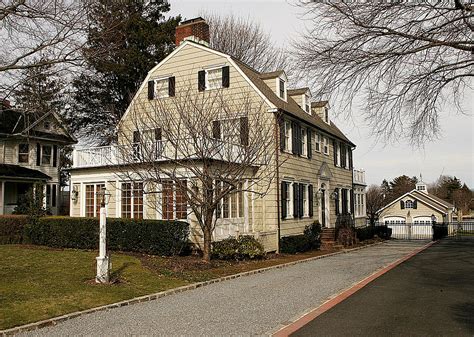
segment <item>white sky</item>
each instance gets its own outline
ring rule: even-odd
[[[431,182],[437,179],[441,173],[455,176],[467,183],[470,188],[474,188],[474,108],[474,96],[472,90],[469,94],[465,93],[466,98],[463,103],[465,110],[469,115],[461,115],[447,111],[441,116],[442,135],[440,139],[426,144],[423,149],[414,149],[409,146],[407,141],[402,140],[397,144],[389,144],[377,143],[362,119],[358,117],[356,108],[352,111],[353,119],[345,120],[341,117],[336,119],[335,123],[357,146],[354,156],[354,167],[366,169],[366,179],[369,184],[380,184],[383,179],[392,179],[397,176],[404,174],[411,176],[417,176],[421,173],[425,182]],[[271,33],[275,43],[282,46],[288,44],[304,30],[305,23],[301,17],[301,10],[293,5],[293,1],[277,0],[255,0],[251,1],[233,0],[170,0],[171,6],[171,15],[181,14],[184,20],[198,16],[202,12],[214,12],[220,14],[234,14],[239,16],[248,17],[260,23],[265,31]]]

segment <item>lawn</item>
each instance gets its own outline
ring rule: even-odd
[[[98,252],[68,249],[62,250],[36,246],[14,245],[0,245],[0,330],[57,316],[76,311],[112,303],[185,285],[191,283],[284,263],[329,253],[316,251],[295,255],[274,255],[264,260],[240,262],[214,261],[210,264],[205,264],[197,257],[174,257],[170,258],[113,252],[111,254],[113,276],[119,282],[109,285],[98,285],[94,283],[95,271],[95,258]]]

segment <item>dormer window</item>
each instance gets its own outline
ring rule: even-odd
[[[330,124],[329,117],[329,111],[328,107],[325,107],[324,112],[324,119],[327,124]]]
[[[283,99],[284,100],[286,100],[286,96],[285,83],[284,79],[280,78],[279,81],[279,97]]]
[[[305,97],[305,105],[304,107],[306,112],[309,113],[310,113],[310,99],[309,95],[306,94],[304,97]]]

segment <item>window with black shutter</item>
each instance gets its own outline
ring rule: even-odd
[[[299,216],[299,208],[300,210],[299,203],[299,195],[300,197],[299,190],[299,184],[295,183],[293,183],[293,214],[294,218],[298,218]]]
[[[221,139],[221,125],[220,121],[213,121],[212,124],[212,137],[215,139]]]
[[[341,143],[340,146],[340,157],[341,167],[344,168],[346,167],[346,146]]]
[[[230,77],[229,66],[224,66],[222,69],[222,87],[227,88],[229,87],[230,83]]]
[[[175,77],[173,76],[168,78],[168,94],[170,97],[174,97],[175,95]]]
[[[244,146],[248,146],[249,142],[249,122],[248,117],[240,117],[240,144]]]
[[[401,209],[404,209],[405,208],[405,204],[403,200],[400,200],[400,205]]]
[[[309,211],[309,217],[313,217],[313,197],[313,185],[309,185],[308,188],[308,193]]]
[[[335,140],[333,140],[333,153],[334,165],[337,166],[337,154],[336,147],[337,149],[337,144]]]
[[[312,157],[312,143],[311,145],[312,138],[312,134],[310,129],[308,127],[307,132],[307,156],[310,160]]]
[[[282,181],[281,184],[281,218],[284,219],[286,218],[288,213],[287,204],[287,194],[288,185],[287,183]]]
[[[347,204],[348,198],[347,200],[348,194],[348,190],[346,189],[342,189],[342,214],[347,214],[348,212]]]
[[[304,199],[305,199],[304,195],[305,191],[305,187],[303,184],[299,184],[299,218],[303,218],[304,214]]]
[[[414,200],[413,205],[413,209],[417,209],[417,200]]]
[[[38,142],[36,148],[36,166],[40,166],[41,164],[41,146]]]
[[[149,82],[148,80],[148,99],[151,100],[154,98],[154,87],[155,83],[154,80],[150,80]]]
[[[203,70],[198,72],[198,90],[200,91],[204,91],[206,86],[205,83],[205,71]]]
[[[53,147],[53,167],[57,167],[58,163],[58,147],[59,146],[55,145]]]

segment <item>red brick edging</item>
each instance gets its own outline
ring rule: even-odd
[[[228,280],[260,273],[270,270],[277,269],[324,258],[347,253],[358,250],[374,246],[385,243],[385,241],[375,243],[350,249],[341,250],[336,252],[281,264],[231,275],[202,282],[195,283],[188,285],[149,295],[146,295],[119,302],[67,314],[40,321],[27,324],[0,331],[0,336],[6,336],[56,325],[60,323],[76,317],[96,312],[130,305],[143,302],[146,302],[174,294],[180,293],[189,290]]]
[[[412,252],[390,264],[380,269],[364,279],[358,282],[354,285],[338,294],[334,297],[328,300],[318,307],[305,314],[295,321],[285,326],[271,335],[274,337],[285,337],[295,332],[319,316],[343,301],[364,287],[368,284],[389,271],[393,269],[402,263],[408,260],[422,251],[428,248],[438,241],[434,241],[427,244],[419,249]]]

